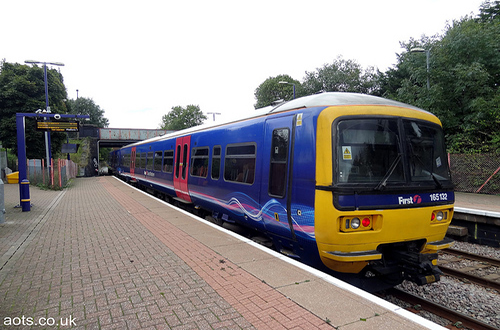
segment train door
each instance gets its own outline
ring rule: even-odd
[[[290,177],[292,174],[290,171],[292,159],[292,147],[293,121],[295,117],[291,116],[271,119],[266,120],[264,149],[263,154],[263,167],[269,170],[263,171],[261,196],[260,201],[261,205],[270,205],[266,220],[266,229],[278,235],[289,238],[295,239],[292,216],[290,212],[291,206],[291,199],[289,186],[291,183]]]
[[[132,147],[131,151],[130,168],[130,174],[133,176],[135,174],[135,170],[136,154],[136,147]]]
[[[176,149],[175,156],[174,177],[173,179],[174,183],[174,188],[176,192],[177,197],[187,202],[191,202],[188,189],[189,162],[190,148],[190,136],[184,136],[176,139]]]

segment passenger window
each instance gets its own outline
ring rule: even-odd
[[[217,146],[213,148],[212,157],[212,161],[211,176],[213,180],[218,180],[220,177],[221,154],[221,146]]]
[[[269,195],[282,198],[286,195],[286,188],[287,168],[289,144],[289,128],[281,128],[273,130],[272,141],[270,163],[269,185],[269,189],[268,191]]]
[[[209,151],[209,147],[205,147],[201,148],[194,148],[192,152],[191,161],[190,174],[193,176],[206,178],[208,174]]]
[[[163,154],[162,151],[156,151],[154,155],[154,165],[153,169],[156,171],[161,171],[162,167],[162,158]]]
[[[163,168],[163,172],[170,173],[174,172],[173,171],[174,155],[174,151],[172,150],[165,150],[164,153]]]
[[[229,181],[249,184],[253,184],[255,175],[256,151],[256,144],[244,144],[242,145],[228,145],[226,148],[224,171],[224,180]]]
[[[147,153],[146,168],[148,170],[152,170],[153,168],[153,160],[154,154],[153,152],[149,152]]]
[[[130,167],[131,161],[131,155],[129,154],[127,154],[122,157],[124,157],[123,160],[123,166],[126,167]]]
[[[147,154],[145,153],[141,153],[140,161],[139,164],[139,168],[145,169],[146,162],[147,156]]]

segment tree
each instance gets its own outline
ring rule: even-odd
[[[411,39],[402,45],[405,51],[399,56],[397,65],[383,76],[381,86],[385,96],[418,106],[434,113],[441,119],[447,138],[448,148],[453,152],[483,152],[500,151],[500,109],[499,105],[500,95],[500,63],[498,53],[500,46],[499,32],[500,28],[500,2],[496,0],[495,5],[483,6],[479,18],[465,17],[449,25],[442,36],[423,37],[419,40]],[[426,71],[426,55],[411,52],[414,47],[422,47],[430,52],[430,70]],[[429,90],[426,84],[427,76],[431,82]]]
[[[172,107],[172,110],[167,114],[162,117],[161,129],[170,130],[179,130],[196,126],[201,125],[208,118],[201,112],[199,105],[189,105],[185,108],[178,106]]]
[[[373,67],[364,70],[358,62],[351,60],[345,60],[340,56],[334,60],[332,64],[325,64],[322,68],[318,68],[312,72],[307,72],[303,82],[303,86],[306,96],[320,92],[353,92],[369,94],[377,93],[377,75]]]
[[[45,99],[45,88],[43,67],[23,65],[16,63],[7,63],[4,59],[1,63],[0,74],[0,139],[5,147],[10,148],[17,153],[16,123],[16,113],[33,113],[39,109],[45,109],[46,104]],[[51,69],[47,69],[47,79],[49,95],[49,102],[52,113],[66,113],[66,106],[64,101],[67,97],[62,75],[57,70]],[[30,118],[26,118],[26,127],[25,131],[26,139],[26,150],[28,158],[45,158],[45,146],[44,133],[35,129],[35,120]],[[66,135],[61,133],[51,133],[52,154],[59,152]]]
[[[483,2],[481,6],[480,7],[480,13],[478,16],[478,20],[482,21],[483,22],[491,21],[499,18],[500,16],[500,1],[498,0],[492,1],[488,0],[484,2]]]
[[[67,100],[68,113],[72,114],[81,115],[90,115],[90,121],[87,121],[86,124],[91,124],[101,128],[108,127],[109,123],[108,119],[104,117],[104,110],[101,109],[99,105],[95,104],[94,100],[89,98],[80,97],[75,100]]]
[[[299,81],[295,80],[288,75],[279,75],[275,77],[270,77],[263,82],[255,91],[254,95],[258,102],[253,106],[257,109],[265,107],[273,104],[274,102],[282,100],[287,101],[293,98],[293,84],[295,85],[296,93],[296,97],[303,96],[304,94],[301,83]],[[287,84],[280,83],[281,80],[289,83]]]

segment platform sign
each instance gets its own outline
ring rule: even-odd
[[[36,129],[39,130],[47,131],[48,130],[52,132],[78,132],[79,130],[79,122],[77,121],[37,121],[36,124]]]

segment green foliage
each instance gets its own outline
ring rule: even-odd
[[[441,119],[446,134],[449,151],[459,153],[490,152],[500,152],[500,71],[500,57],[498,52],[500,48],[500,1],[487,2],[482,5],[480,14],[477,18],[465,17],[449,25],[442,36],[423,37],[419,40],[411,39],[401,45],[407,50],[399,55],[398,62],[394,67],[381,76],[381,87],[384,96],[414,105],[431,111]],[[415,46],[429,50],[429,70],[427,73],[425,53],[410,52]],[[430,82],[430,89],[426,86],[427,76]]]
[[[306,76],[304,79],[303,86],[306,96],[320,92],[353,92],[369,94],[373,94],[377,92],[377,74],[372,66],[364,70],[358,62],[351,60],[344,60],[340,55],[331,64],[327,64],[313,72],[306,72]]]
[[[90,115],[90,121],[86,121],[85,124],[91,124],[96,126],[102,128],[108,127],[109,123],[108,119],[104,117],[104,110],[101,109],[99,105],[95,104],[94,100],[89,98],[80,97],[75,100],[72,99],[67,101],[68,112],[69,114],[84,115]]]
[[[39,109],[45,109],[45,95],[44,72],[43,67],[25,65],[8,63],[5,60],[1,62],[0,73],[0,139],[3,143],[4,147],[11,149],[17,154],[16,119],[16,113],[33,113]],[[66,109],[65,100],[67,96],[63,81],[62,75],[56,70],[47,68],[47,78],[49,94],[49,103],[52,113],[65,113]],[[31,118],[26,118],[25,122],[26,146],[27,158],[45,158],[45,142],[43,132],[35,129],[36,125],[35,120]],[[65,134],[59,133],[51,133],[51,144],[53,153],[61,149],[61,146],[65,139]]]
[[[299,81],[295,80],[288,75],[279,75],[275,77],[270,77],[263,82],[255,91],[254,95],[258,102],[253,106],[257,109],[265,107],[271,105],[276,102],[281,100],[286,101],[293,99],[293,85],[295,85],[295,90],[296,97],[299,97],[305,95],[301,84]],[[289,84],[281,83],[281,82],[286,82]]]
[[[178,106],[172,107],[172,111],[162,117],[161,129],[172,130],[179,130],[196,126],[203,124],[207,117],[203,114],[198,105],[189,105],[185,108]]]
[[[500,1],[498,0],[492,1],[488,0],[484,2],[483,2],[481,6],[480,7],[480,13],[478,16],[478,20],[482,22],[486,22],[494,20],[499,18],[500,16]]]
[[[315,94],[321,92],[353,92],[377,95],[380,95],[380,77],[383,75],[372,67],[363,70],[360,64],[352,60],[345,60],[339,56],[330,64],[326,64],[312,72],[306,72],[306,75],[301,83],[287,75],[280,75],[276,77],[271,77],[265,80],[255,91],[255,97],[257,101],[254,108],[261,108],[270,105],[279,100],[290,100],[293,96],[293,88],[291,84],[295,84],[296,88],[296,97]],[[285,80],[288,84],[278,83]]]

